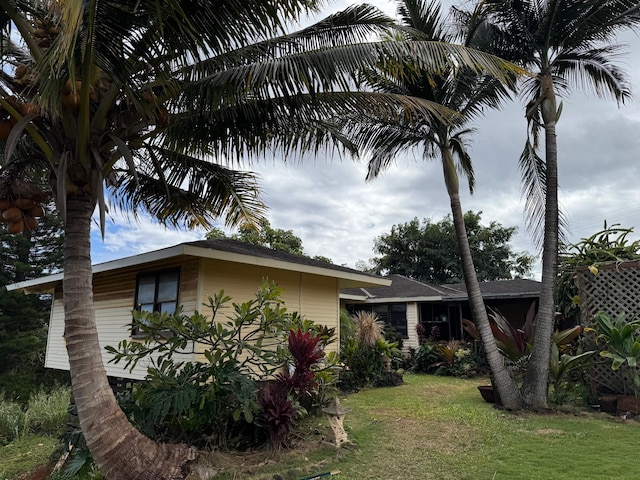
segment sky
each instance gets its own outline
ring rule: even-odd
[[[251,164],[246,166],[259,174],[263,197],[269,208],[267,216],[273,228],[291,230],[302,239],[305,254],[329,257],[337,264],[352,267],[375,256],[373,249],[375,238],[391,231],[392,226],[417,218],[438,221],[451,211],[439,162],[422,160],[420,151],[397,159],[397,163],[372,182],[365,182],[366,164],[332,155]],[[640,163],[637,158],[640,153],[640,41],[633,33],[625,33],[618,41],[628,45],[627,53],[617,61],[627,72],[635,97],[620,107],[612,99],[599,99],[590,92],[575,92],[563,99],[563,112],[557,127],[559,162],[560,202],[568,223],[568,239],[572,244],[601,230],[604,222],[638,228],[630,238],[640,239]],[[460,183],[463,210],[481,211],[484,225],[496,221],[507,227],[515,226],[518,230],[511,243],[513,250],[539,254],[524,225],[524,203],[521,199],[520,178],[517,162],[526,138],[526,124],[522,102],[518,97],[498,111],[490,111],[474,125],[476,129],[470,148],[476,174],[476,187],[472,197],[465,184]],[[112,211],[103,240],[96,226],[92,235],[92,255],[94,264],[204,238],[205,230],[179,231],[161,227],[146,218],[131,221]],[[394,2],[379,0],[370,2],[391,15],[395,14]],[[351,2],[331,2],[326,14],[342,9]],[[534,268],[533,277],[539,279],[541,267],[539,261]]]

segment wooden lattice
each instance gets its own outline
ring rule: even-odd
[[[592,325],[594,315],[600,311],[604,311],[613,318],[624,311],[626,318],[631,319],[640,317],[640,261],[604,264],[598,266],[598,274],[594,275],[587,267],[578,268],[576,277],[581,303],[581,317],[583,326],[588,327]],[[631,386],[629,372],[622,369],[618,371],[613,371],[608,363],[599,363],[589,369],[588,374],[594,386],[599,391],[607,390],[611,392],[624,394],[629,393]],[[594,342],[593,349],[597,348]]]

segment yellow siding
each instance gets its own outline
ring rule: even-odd
[[[205,315],[212,314],[201,303],[208,303],[207,297],[223,289],[233,302],[242,303],[253,299],[264,278],[274,281],[284,290],[282,298],[286,309],[290,312],[296,311],[314,322],[336,329],[338,335],[339,321],[338,284],[337,279],[264,267],[246,265],[217,260],[183,257],[183,258],[97,274],[94,278],[94,299],[99,339],[102,347],[109,345],[116,346],[121,340],[130,338],[131,311],[134,305],[136,278],[139,273],[158,271],[179,266],[181,270],[179,304],[183,306],[185,314],[191,315],[196,309]],[[69,366],[63,338],[64,320],[61,288],[56,291],[51,317],[45,364],[49,368],[68,370]],[[130,373],[120,364],[115,365],[107,362],[111,358],[103,350],[103,359],[108,376],[143,379],[147,367],[141,363]],[[338,350],[335,342],[327,350]]]
[[[184,307],[186,315],[194,312],[196,303],[198,271],[198,259],[187,258],[182,261],[158,262],[148,266],[124,269],[98,274],[94,277],[94,301],[99,339],[101,347],[116,346],[122,340],[130,338],[131,312],[134,306],[137,273],[156,271],[174,267],[180,267],[179,303]],[[50,321],[45,366],[49,368],[68,370],[69,364],[63,337],[64,327],[64,317],[62,299],[62,291],[59,287],[56,292]],[[146,366],[140,362],[133,371],[123,370],[123,364],[111,364],[107,362],[111,357],[103,349],[103,360],[108,375],[119,377],[141,379],[145,377]]]
[[[232,262],[204,259],[202,265],[204,275],[200,288],[199,296],[206,302],[207,297],[223,289],[226,295],[232,297],[232,302],[242,303],[253,299],[264,278],[273,281],[284,290],[282,297],[285,309],[290,312],[298,312],[306,318],[315,322],[338,330],[339,307],[338,300],[338,286],[337,279],[264,267],[238,264]],[[211,315],[204,307],[199,307],[200,312],[206,315]],[[337,349],[337,345],[333,344],[326,349],[329,351]]]

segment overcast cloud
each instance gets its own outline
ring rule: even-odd
[[[327,256],[336,263],[353,267],[357,261],[371,259],[374,238],[390,231],[392,225],[406,222],[415,217],[439,220],[450,211],[439,162],[425,162],[418,154],[414,157],[399,158],[395,166],[372,182],[364,183],[366,166],[347,159],[317,157],[300,162],[254,164],[250,167],[259,173],[264,197],[269,207],[268,217],[273,227],[291,230],[303,240],[305,254]],[[569,240],[574,242],[599,230],[604,221],[639,227],[640,193],[637,184],[640,177],[640,105],[635,98],[619,109],[613,101],[577,92],[564,100],[564,109],[558,127],[560,199],[569,223]],[[526,125],[520,100],[516,99],[499,111],[491,111],[476,125],[477,129],[471,148],[476,174],[476,191],[471,197],[465,189],[462,198],[463,209],[483,212],[483,222],[497,221],[506,226],[518,226],[518,232],[512,243],[514,250],[536,253],[524,224],[517,161],[526,137]],[[110,222],[103,242],[96,228],[93,237],[93,255],[95,263],[203,238],[205,231],[178,231],[166,230],[145,219],[132,224],[117,215]],[[633,34],[625,34],[620,40],[633,46],[622,60],[629,74],[633,91],[640,95],[640,43]],[[395,12],[394,3],[386,1],[372,2],[390,14]],[[344,8],[350,2],[335,2],[327,13]],[[536,265],[535,277],[539,276],[540,265]]]

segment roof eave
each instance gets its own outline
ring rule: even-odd
[[[199,247],[186,244],[182,244],[171,247],[94,265],[92,269],[93,274],[129,267],[185,255],[221,260],[250,265],[260,266],[330,277],[338,279],[338,285],[340,289],[391,285],[391,280],[384,278],[363,274],[295,263],[286,261]],[[63,280],[63,272],[35,279],[8,285],[7,291],[22,290],[26,293],[35,293],[53,290],[57,284]]]

